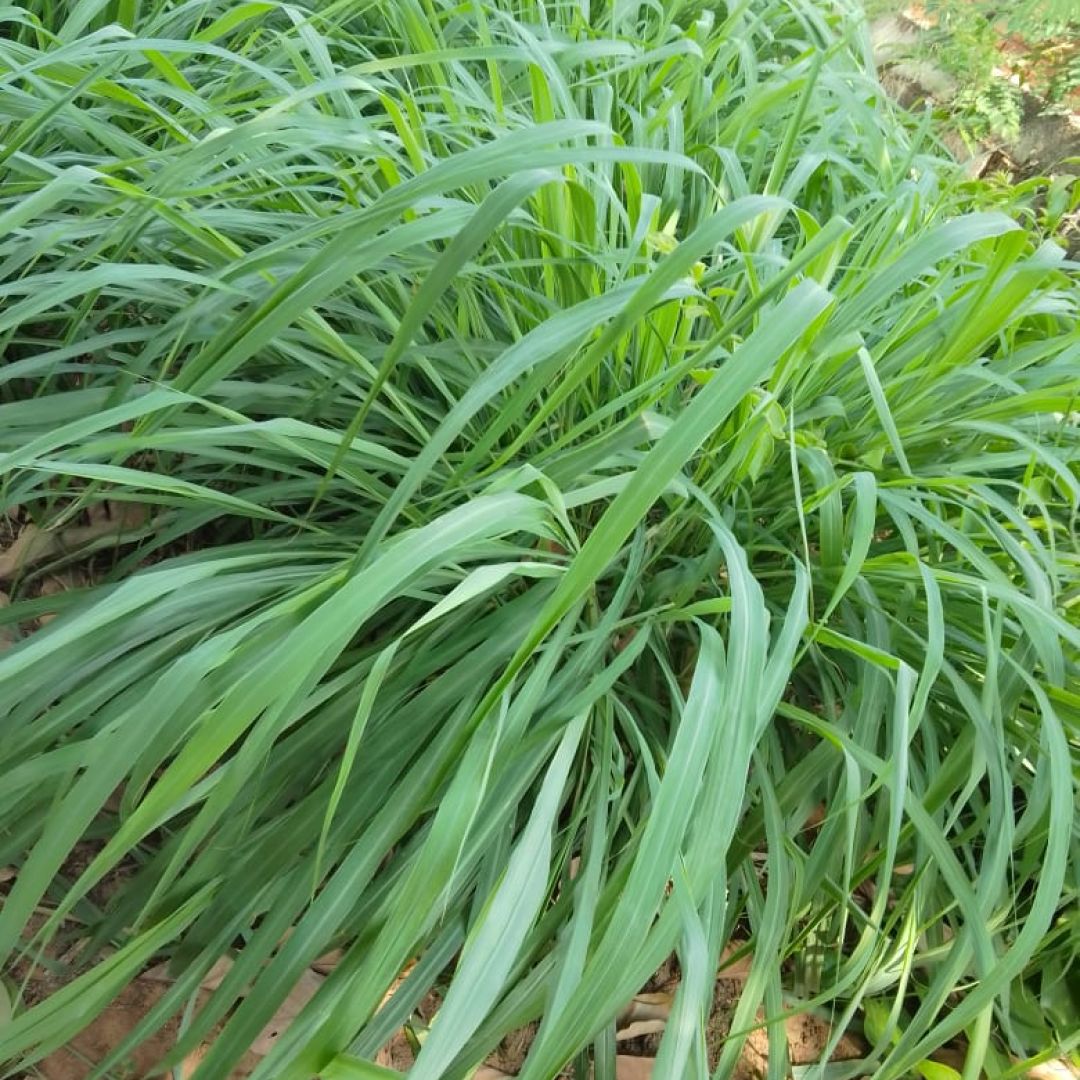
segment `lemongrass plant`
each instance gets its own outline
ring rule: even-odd
[[[0,475],[8,521],[52,531],[59,542],[11,572],[4,621],[25,637],[0,656],[0,864],[13,868],[0,916],[0,953],[13,975],[14,1017],[0,1025],[0,1060],[18,1075],[71,1038],[152,963],[168,960],[176,981],[93,1076],[110,1076],[138,1042],[183,1012],[173,1065],[213,1038],[196,1077],[225,1078],[315,958],[339,946],[344,956],[255,1072],[257,1079],[384,1075],[370,1062],[432,990],[440,1005],[409,1076],[467,1077],[509,1031],[540,1021],[520,1076],[614,1075],[614,1017],[673,951],[683,974],[653,1076],[728,1076],[752,1027],[767,1027],[770,1079],[787,1074],[784,1015],[811,1007],[869,1037],[863,1061],[806,1067],[799,1076],[904,1076],[946,1041],[966,1048],[965,1080],[1077,1041],[1065,976],[1076,949],[1077,555],[1079,350],[1076,272],[1027,206],[962,179],[882,96],[851,10],[809,0],[560,0],[335,0],[321,4],[33,0],[0,10],[0,342]],[[721,949],[750,934],[753,962],[723,1050],[711,1054],[705,1029]],[[131,503],[136,524],[71,548],[59,541],[89,512]],[[22,1004],[33,964],[63,952],[69,979],[44,1000]],[[42,582],[74,565],[85,586],[42,597]],[[197,1010],[198,984],[224,955],[233,966]]]

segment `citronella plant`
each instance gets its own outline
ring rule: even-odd
[[[1077,1038],[1064,977],[1077,946],[1076,879],[1078,364],[1076,269],[1008,201],[965,186],[883,98],[844,8],[795,0],[711,4],[625,0],[341,0],[320,4],[34,0],[0,10],[0,343],[0,492],[8,520],[50,539],[10,569],[3,620],[24,637],[0,656],[0,863],[13,869],[0,915],[0,955],[11,970],[15,1015],[0,1027],[0,1057],[15,1076],[67,1042],[148,966],[167,959],[176,981],[94,1075],[109,1075],[138,1042],[189,1009],[169,1065],[212,1039],[196,1077],[226,1077],[316,957],[341,947],[342,959],[255,1071],[257,1079],[384,1075],[369,1062],[430,991],[440,1005],[409,1075],[465,1078],[510,1031],[539,1020],[521,1076],[547,1080],[570,1063],[612,1076],[615,1015],[673,952],[683,976],[653,1075],[668,1078],[730,1073],[749,1030],[767,1024],[772,1077],[785,1070],[784,1015],[811,1007],[869,1036],[863,1061],[813,1066],[804,1075],[901,1077],[947,1040],[966,1048],[966,1077]],[[721,949],[749,934],[753,958],[729,1039],[718,1053],[705,1031]],[[69,979],[24,1004],[35,964],[63,954]],[[79,546],[63,539],[106,509],[118,525]],[[88,584],[42,597],[43,582],[74,565]],[[226,955],[229,973],[193,1013],[199,982]]]

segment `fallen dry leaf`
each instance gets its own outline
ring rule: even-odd
[[[619,1015],[617,1023],[620,1027],[633,1022],[648,1020],[664,1020],[668,1018],[673,1000],[673,994],[665,992],[642,992],[635,996],[629,1004]]]
[[[148,521],[150,516],[150,507],[143,503],[115,499],[93,504],[87,509],[91,525],[84,527],[88,530],[93,530],[95,535],[101,535],[114,529],[128,530],[140,527]]]
[[[624,1041],[650,1035],[662,1033],[666,1027],[666,1020],[662,1019],[634,1021],[616,1031],[615,1037],[616,1041]]]
[[[636,994],[631,1004],[632,1018],[637,1019],[651,1019],[666,1018],[670,1013],[673,997],[672,993],[660,991],[662,992],[644,992]]]
[[[1052,1059],[1033,1067],[1027,1071],[1026,1076],[1031,1080],[1076,1080],[1080,1073],[1064,1060]]]
[[[736,959],[732,958],[747,947],[747,942],[739,940],[733,940],[725,946],[721,955],[718,977],[725,980],[733,980],[744,981],[749,977],[753,958],[753,954],[748,952]]]
[[[182,1061],[179,1069],[181,1080],[187,1080],[194,1075],[199,1065],[209,1050],[209,1046],[205,1043],[187,1055]]]
[[[288,996],[251,1046],[252,1052],[261,1057],[269,1053],[275,1043],[314,995],[324,981],[324,977],[307,968]]]
[[[0,556],[0,579],[11,578],[19,570],[27,567],[51,554],[57,549],[59,542],[59,534],[43,532],[32,524],[25,525],[15,540]]]
[[[214,964],[200,983],[200,989],[212,991],[218,988],[233,964],[232,958],[228,956],[221,956]],[[147,970],[142,974],[141,978],[153,982],[171,983],[175,980],[169,972],[169,965],[167,961],[156,965]]]
[[[233,965],[233,959],[228,956],[221,956],[214,964],[200,983],[201,988],[211,991],[215,990],[219,987]]]
[[[74,574],[64,573],[49,577],[41,584],[40,591],[41,596],[54,596],[80,587],[84,582]],[[38,616],[38,621],[41,625],[45,625],[56,617],[57,612],[47,612]]]
[[[344,956],[344,949],[338,948],[331,951],[319,957],[311,963],[310,967],[315,971],[324,975],[329,974],[340,963]]]
[[[17,873],[16,868],[9,866],[0,867],[0,884],[4,883],[15,878]]]
[[[625,1055],[616,1055],[616,1080],[651,1080],[655,1059]]]
[[[89,512],[90,522],[85,525],[73,525],[54,530],[43,530],[32,524],[25,525],[13,543],[0,556],[0,580],[9,578],[54,554],[60,554],[111,534],[119,535],[141,527],[149,518],[149,508],[139,503],[110,501],[92,506]]]
[[[491,1066],[481,1066],[473,1075],[473,1080],[503,1080],[511,1075]]]
[[[385,993],[380,1003],[380,1009],[384,1007],[403,983],[416,965],[415,959],[408,962]]]

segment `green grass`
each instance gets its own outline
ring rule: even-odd
[[[314,5],[39,1],[0,11],[0,342],[0,465],[3,505],[57,530],[104,501],[150,507],[143,525],[27,567],[10,581],[9,625],[58,607],[60,616],[0,656],[0,862],[17,870],[0,914],[0,955],[9,963],[79,943],[74,982],[16,1015],[0,1029],[0,1056],[13,1076],[70,1038],[149,963],[168,957],[178,978],[131,1043],[183,1011],[220,955],[236,962],[204,1008],[188,1012],[176,1062],[227,1020],[197,1078],[224,1077],[314,958],[338,945],[346,955],[255,1077],[356,1077],[431,987],[443,1002],[411,1077],[466,1077],[509,1030],[542,1019],[522,1076],[544,1080],[572,1061],[612,1076],[614,1015],[674,950],[684,975],[654,1076],[707,1076],[703,1023],[722,946],[751,934],[754,963],[717,1073],[729,1071],[761,1008],[773,1043],[769,1080],[786,1074],[782,1014],[811,1005],[871,1036],[867,1061],[798,1075],[902,1077],[949,1039],[968,1047],[964,1080],[1009,1074],[1009,1059],[1077,1049],[1077,1010],[1066,977],[1077,950],[1078,548],[1078,278],[1025,200],[961,182],[882,97],[847,11],[801,0],[751,0],[729,10],[690,3],[377,0]],[[91,559],[93,586],[37,600],[49,573]],[[97,855],[73,877],[68,855],[89,839]],[[95,887],[120,867],[124,884],[104,901]],[[413,973],[385,1008],[383,995],[414,957]]]

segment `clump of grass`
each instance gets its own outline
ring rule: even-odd
[[[76,927],[83,973],[0,1029],[0,1057],[22,1070],[70,1038],[154,958],[169,957],[177,981],[102,1071],[188,1003],[219,956],[236,962],[176,1045],[177,1062],[227,1020],[197,1076],[224,1077],[314,958],[338,945],[345,957],[257,1071],[256,1077],[371,1076],[365,1064],[432,986],[443,1003],[410,1075],[464,1077],[511,1029],[541,1019],[522,1076],[547,1079],[572,1060],[611,1076],[614,1015],[673,950],[684,974],[655,1074],[706,1074],[705,1024],[719,954],[737,926],[753,934],[754,960],[732,1031],[768,1017],[774,1076],[784,1067],[784,1010],[831,1008],[837,1033],[867,1017],[872,1046],[858,1073],[899,1078],[947,1040],[964,1038],[968,1078],[1066,1039],[1074,1016],[1061,983],[1075,948],[1076,565],[1078,292],[1070,267],[1019,207],[957,180],[883,100],[840,8],[767,0],[740,5],[382,0],[366,5],[35,3],[2,13],[3,195],[0,440],[4,508],[57,528],[99,502],[136,502],[151,514],[52,622],[0,657],[1,862],[18,870],[0,915],[0,953],[12,962]],[[25,621],[48,560],[20,575],[6,622]],[[64,861],[88,837],[99,851],[72,881]],[[119,866],[126,881],[102,904],[92,890]],[[746,1035],[734,1035],[715,1066],[729,1071]],[[412,975],[384,1007],[384,994],[413,959]]]

